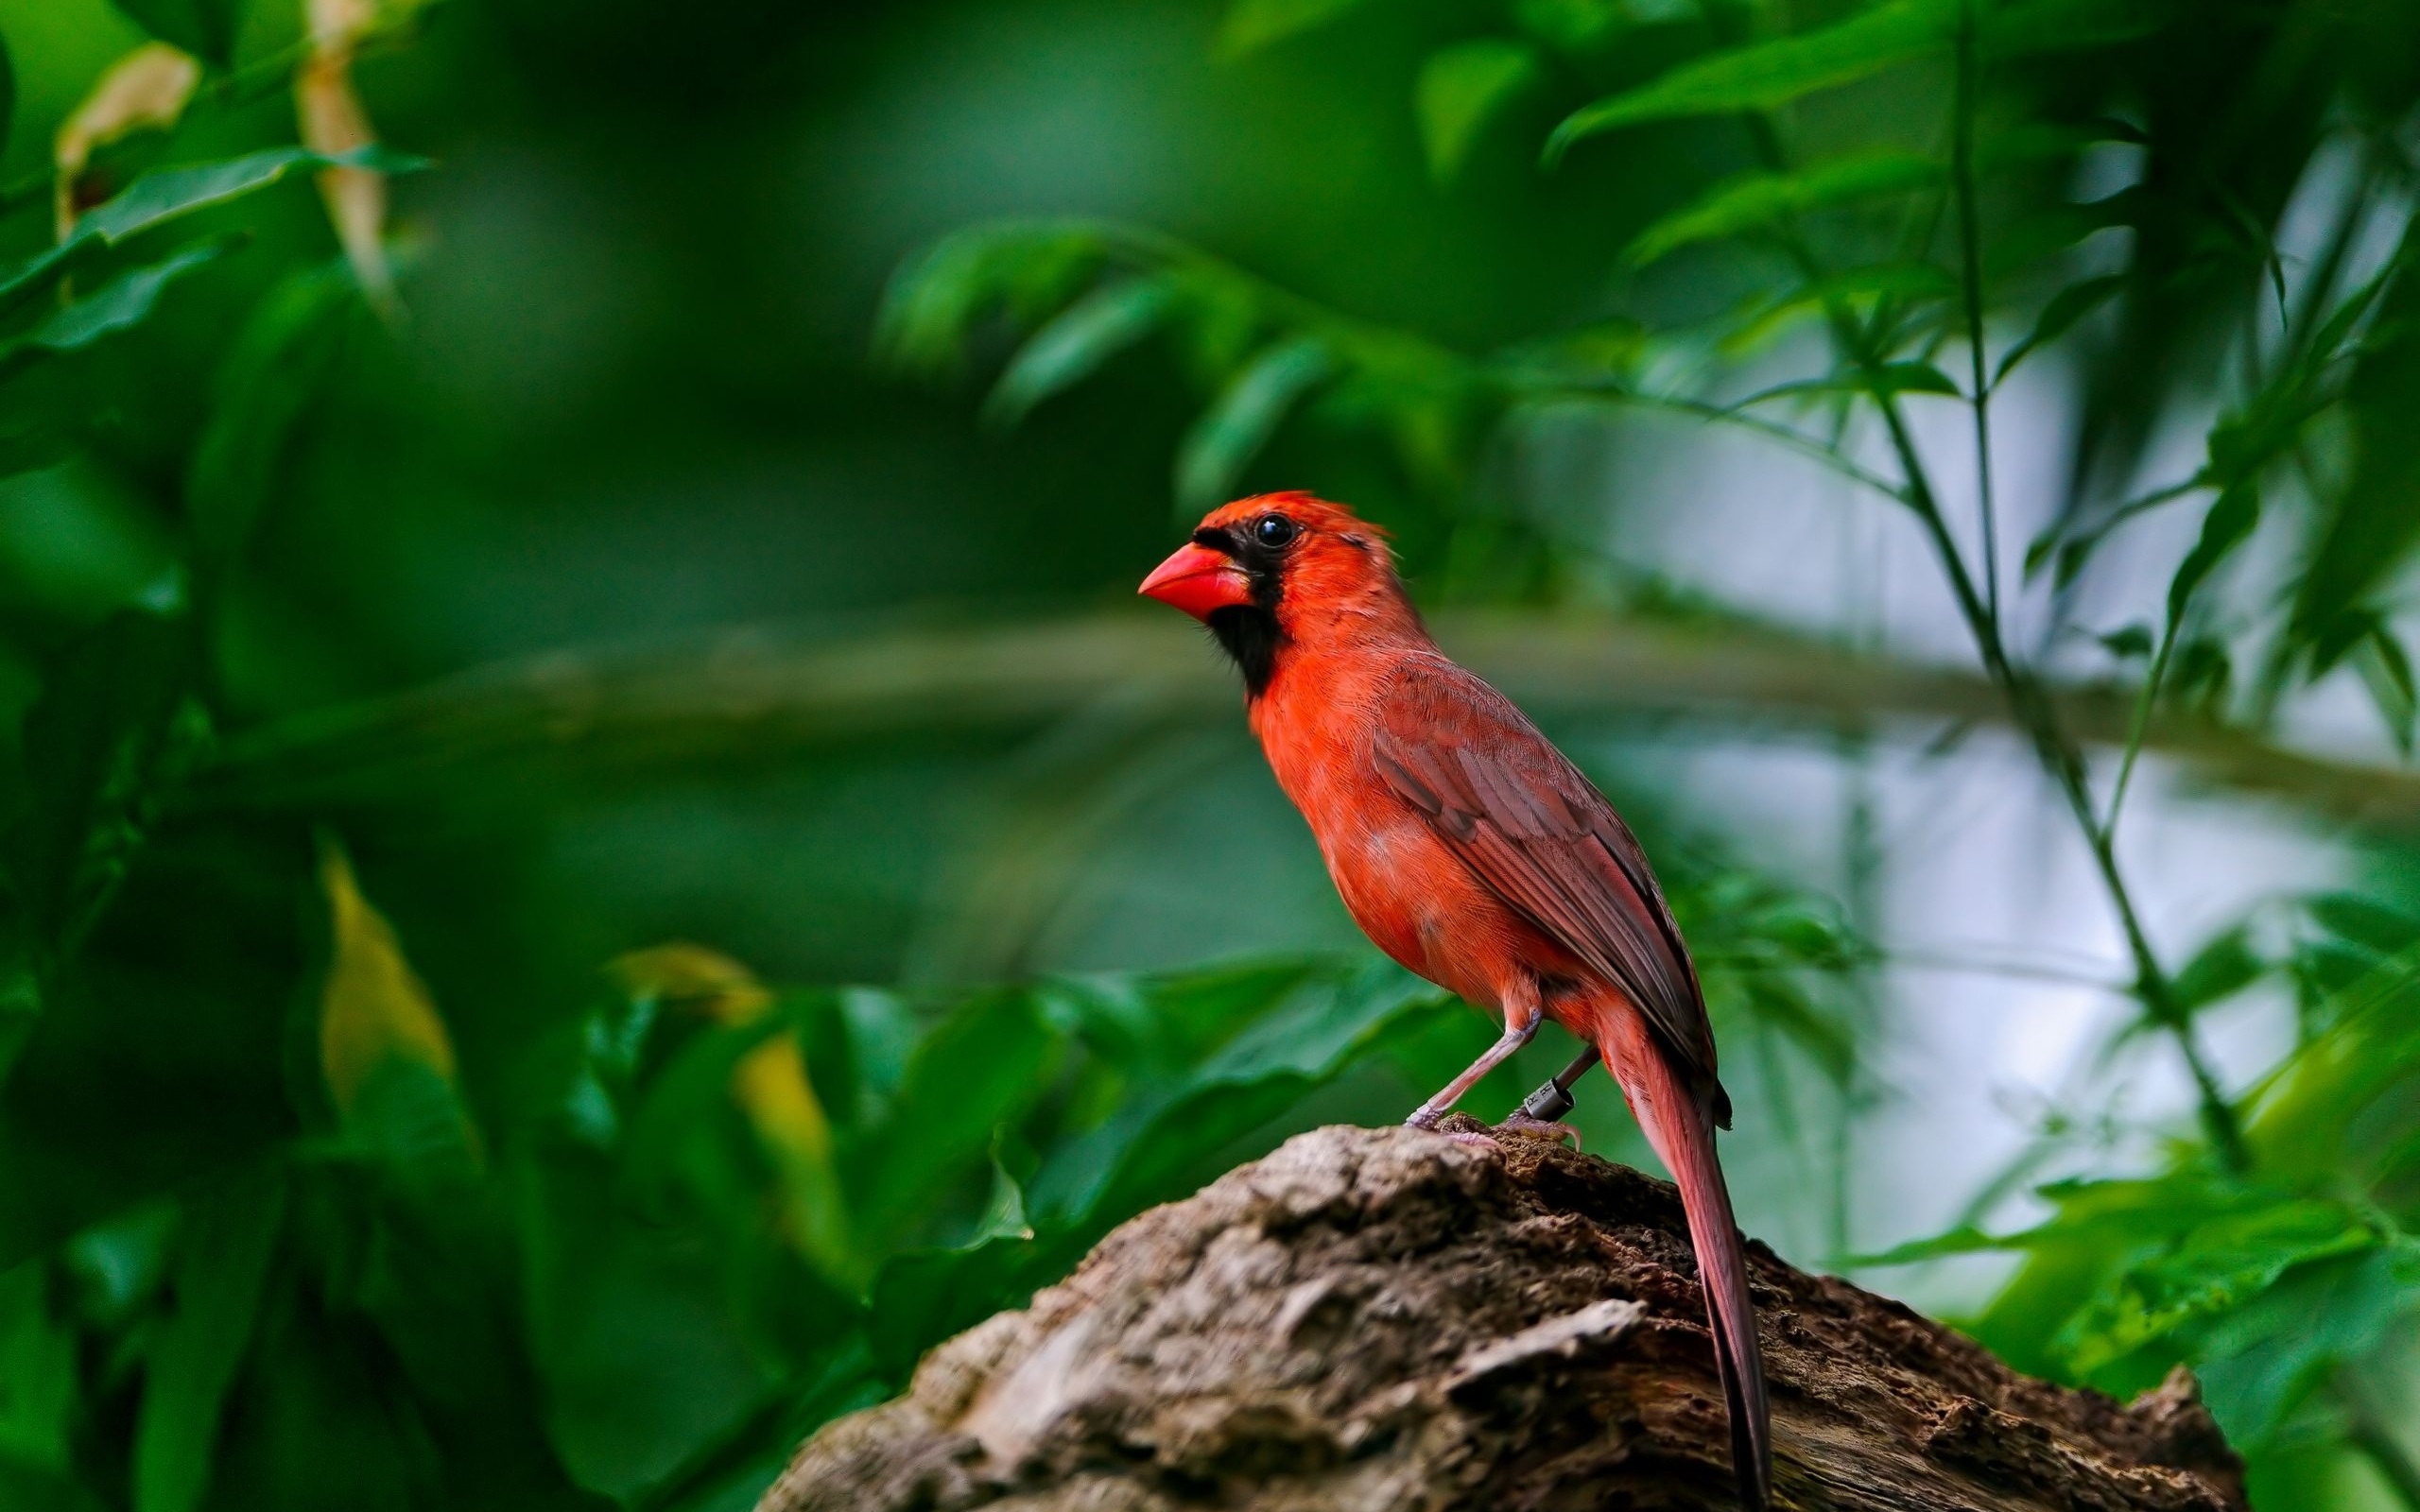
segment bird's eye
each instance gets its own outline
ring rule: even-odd
[[[1273,514],[1261,517],[1253,526],[1253,537],[1258,544],[1271,549],[1282,548],[1293,542],[1300,534],[1300,527],[1286,516]]]

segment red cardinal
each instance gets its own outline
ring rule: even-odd
[[[1524,1045],[1549,1018],[1596,1047],[1550,1088],[1558,1095],[1594,1056],[1602,1057],[1653,1148],[1678,1181],[1704,1286],[1743,1503],[1758,1510],[1770,1502],[1770,1415],[1743,1252],[1714,1142],[1731,1116],[1699,982],[1676,923],[1637,842],[1603,797],[1508,699],[1438,650],[1405,592],[1382,533],[1340,507],[1299,492],[1250,497],[1214,511],[1139,590],[1204,622],[1241,669],[1251,721],[1280,784],[1307,818],[1347,909],[1377,946],[1410,971],[1502,1017],[1502,1038],[1407,1121],[1431,1127],[1476,1081]],[[1529,1107],[1553,1116],[1570,1105],[1533,1098]]]

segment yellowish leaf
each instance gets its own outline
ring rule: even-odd
[[[734,1068],[734,1091],[763,1142],[791,1177],[817,1177],[830,1169],[831,1137],[829,1123],[808,1082],[804,1061],[793,1036],[783,1034],[754,1048]]]
[[[726,1025],[741,1026],[755,1022],[770,1009],[774,997],[743,964],[707,947],[676,941],[625,954],[609,964],[608,971],[629,995],[650,999]]]
[[[375,146],[377,137],[353,80],[353,66],[361,43],[379,24],[380,10],[374,0],[308,0],[310,48],[300,68],[294,89],[302,145],[319,153],[336,157]],[[371,168],[345,166],[323,169],[317,179],[338,240],[368,299],[382,313],[392,314],[396,295],[383,240],[388,205],[386,175]]]
[[[456,1053],[427,989],[406,958],[391,925],[363,895],[345,851],[332,840],[321,842],[320,878],[330,912],[331,950],[321,1005],[320,1045],[322,1072],[337,1112],[350,1117],[374,1073],[397,1061],[424,1066],[451,1087],[457,1083]]]
[[[851,1226],[835,1167],[830,1122],[814,1091],[795,1033],[784,1031],[749,1049],[733,1068],[732,1092],[781,1180],[783,1223],[800,1251],[826,1276],[854,1287],[865,1280],[851,1240]],[[618,956],[608,969],[627,991],[731,1028],[760,1022],[773,1008],[775,998],[743,964],[708,948],[685,942],[672,942]]]
[[[192,56],[165,43],[152,42],[134,49],[108,70],[81,104],[62,122],[54,138],[56,231],[61,242],[71,234],[79,213],[90,204],[83,192],[85,176],[95,150],[144,130],[167,130],[176,125],[200,81],[200,64]]]

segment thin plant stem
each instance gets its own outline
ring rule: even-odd
[[[1854,461],[1838,446],[1780,422],[1766,420],[1731,407],[1678,396],[1651,394],[1615,385],[1593,387],[1550,381],[1545,386],[1528,388],[1529,398],[1592,399],[1644,409],[1658,410],[1747,430],[1800,454],[1870,490],[1905,505],[1908,501],[1906,490],[1887,477]],[[1527,387],[1517,375],[1511,381],[1514,387]]]
[[[1988,675],[2001,689],[2014,721],[2029,736],[2066,800],[2117,915],[2135,973],[2135,992],[2150,1018],[2172,1037],[2195,1087],[2199,1122],[2222,1165],[2231,1172],[2248,1170],[2252,1159],[2236,1112],[2199,1042],[2190,1014],[2177,1000],[2172,984],[2151,943],[2109,838],[2098,821],[2081,753],[2060,726],[2055,710],[2036,679],[2008,656],[1997,621],[1950,532],[1926,466],[1895,397],[1882,381],[1883,354],[1875,350],[1845,307],[1836,301],[1826,302],[1827,322],[1838,352],[1868,375],[1870,397],[1879,413],[1905,484],[1900,496],[1923,525]],[[1750,116],[1751,136],[1771,167],[1782,167],[1779,139],[1769,118]],[[1784,245],[1810,281],[1822,271],[1812,252],[1793,234],[1784,233]]]
[[[1969,399],[1974,426],[1986,610],[1996,628],[2000,621],[2000,583],[1989,416],[1991,392],[1986,363],[1980,240],[1974,152],[1974,128],[1979,82],[1974,0],[1962,0],[1957,35],[1952,176],[1962,269],[1962,285],[1971,365]]]
[[[2051,773],[2088,847],[2120,925],[2135,972],[2135,991],[2152,1020],[2172,1037],[2196,1088],[2198,1118],[2221,1163],[2232,1172],[2249,1169],[2251,1160],[2240,1124],[2151,943],[2109,838],[2098,822],[2081,755],[2060,726],[2055,710],[2036,679],[2008,656],[1997,627],[1948,528],[1927,468],[1895,399],[1879,380],[1883,358],[1865,342],[1846,312],[1834,305],[1828,312],[1835,343],[1873,381],[1870,395],[1882,419],[1904,481],[1900,496],[1922,524],[1988,675],[2002,690],[2015,723],[2028,733],[2043,765]],[[1793,250],[1805,267],[1813,268],[1812,255],[1800,246]]]
[[[2234,1172],[2250,1168],[2250,1155],[2238,1117],[2200,1045],[2189,1013],[2177,1002],[2171,982],[2150,942],[2110,840],[2098,822],[2080,754],[2060,728],[2054,709],[2032,675],[2012,662],[1944,519],[1921,456],[1895,401],[1877,387],[1875,399],[1905,476],[1912,508],[1927,530],[1987,672],[2002,689],[2017,724],[2031,736],[2039,757],[2055,780],[2086,843],[2119,921],[2135,971],[2135,989],[2152,1020],[2173,1037],[2195,1086],[2200,1121],[2223,1166]],[[1871,372],[1879,363],[1870,351],[1850,354]]]
[[[2177,628],[2171,620],[2165,629],[2135,707],[2128,735],[2100,829],[2104,837],[2113,836],[2148,728],[2172,656]]]

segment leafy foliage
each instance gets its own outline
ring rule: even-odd
[[[1380,440],[1414,483],[1405,510],[1486,550],[1533,551],[1551,524],[1479,505],[1470,480],[1501,436],[1574,404],[1677,410],[1787,446],[1904,507],[1927,541],[1989,674],[2061,793],[2127,939],[2140,1013],[2117,1042],[2170,1041],[2198,1091],[2201,1141],[2179,1143],[2163,1170],[2073,1179],[2040,1191],[2048,1219],[2000,1238],[1968,1228],[1886,1257],[1893,1264],[1993,1248],[2027,1257],[1976,1329],[2023,1366],[2124,1392],[2153,1383],[2179,1358],[2196,1364],[2264,1485],[2314,1445],[2355,1444],[2402,1485],[2413,1477],[2345,1381],[2392,1360],[2414,1300],[2410,1173],[2356,1153],[2394,1147],[2420,1062],[2360,998],[2400,996],[2411,967],[2402,941],[2355,984],[2342,971],[2360,950],[2313,903],[2293,926],[2320,932],[2290,953],[2245,924],[2171,967],[2145,933],[2115,836],[2135,761],[2163,705],[2262,731],[2296,685],[2352,669],[2403,751],[2411,746],[2415,684],[2393,602],[2420,500],[2378,425],[2407,399],[2410,205],[2402,131],[2415,100],[2405,74],[2385,89],[2347,60],[2411,40],[2402,24],[2338,15],[2310,31],[2298,112],[2204,120],[2164,91],[2158,70],[2202,19],[2158,6],[2058,0],[1887,0],[1798,25],[1709,6],[1677,54],[1626,76],[1604,45],[1646,25],[1624,6],[1511,6],[1503,31],[1432,52],[1413,91],[1433,174],[1465,174],[1476,136],[1516,94],[1566,100],[1540,149],[1549,167],[1618,132],[1696,130],[1703,166],[1626,245],[1634,267],[1692,258],[1717,278],[1751,268],[1764,289],[1699,324],[1612,320],[1471,352],[1340,313],[1147,232],[989,229],[990,264],[927,262],[901,275],[892,309],[955,312],[920,327],[937,354],[967,351],[992,310],[1024,330],[1050,314],[1003,270],[1072,235],[1093,250],[1073,286],[1175,288],[1165,325],[1208,406],[1180,453],[1180,510],[1246,486],[1283,428]],[[2014,635],[2023,613],[2054,644],[2108,543],[2139,519],[2188,497],[2206,500],[2198,534],[2167,566],[2156,617],[2102,639],[2138,682],[2130,736],[2101,788]],[[2108,406],[2083,422],[2067,494],[2011,583],[1998,572],[1991,471],[1993,399],[2057,353]],[[2231,1090],[2203,1049],[2204,1018],[2280,979],[2294,986],[2305,1040],[2264,1077]],[[2335,204],[2339,229],[2292,277],[2278,249],[2289,189],[2338,149],[2371,166]],[[1980,521],[1952,521],[1938,459],[1911,419],[1916,402],[1955,401],[1971,413]],[[2106,483],[2131,477],[2155,419],[2198,423],[2204,456],[2189,477],[2128,496]],[[2241,561],[2280,528],[2305,539],[2282,588],[2243,593]],[[1359,20],[1341,6],[1303,9],[1274,30],[1256,6],[1236,6],[1233,22],[1263,41]],[[2085,163],[2127,156],[2123,184],[2078,192]],[[1842,108],[1856,91],[1914,104],[1916,120]],[[2242,356],[2218,385],[2188,354],[2225,345]],[[2027,1160],[2085,1160],[2071,1125]],[[2342,1306],[2342,1327],[2295,1328],[2295,1310]],[[1820,368],[1789,340],[1809,322],[1822,332]],[[2243,12],[2246,63],[2274,32]],[[1948,83],[1946,103],[1913,81],[1928,70]],[[2330,100],[2359,124],[2326,126]]]
[[[865,989],[775,992],[713,952],[679,945],[627,957],[587,1014],[549,1044],[510,1102],[479,1118],[466,1102],[449,1031],[389,924],[332,843],[322,848],[320,988],[297,1000],[290,1040],[309,1046],[288,1133],[270,1133],[221,1175],[110,1194],[160,1216],[139,1230],[66,1239],[134,1247],[111,1263],[152,1279],[112,1309],[68,1319],[86,1349],[144,1362],[131,1469],[139,1505],[172,1509],[256,1493],[269,1423],[229,1405],[344,1366],[360,1345],[292,1334],[301,1307],[402,1362],[403,1378],[372,1399],[330,1403],[351,1435],[420,1436],[445,1456],[510,1453],[531,1466],[528,1494],[574,1505],[583,1490],[622,1500],[712,1499],[760,1481],[816,1418],[899,1384],[922,1349],[1056,1275],[1113,1223],[1210,1175],[1207,1158],[1255,1134],[1439,1005],[1434,991],[1391,969],[1305,959],[1173,976],[1079,979],[917,999]],[[546,1405],[505,1401],[516,1379],[540,1383]],[[97,1482],[112,1473],[97,1449],[72,1468]],[[16,1302],[27,1326],[50,1305],[39,1288]],[[63,1277],[67,1259],[25,1262]]]
[[[142,28],[152,92],[53,140],[58,175],[0,189],[0,1499],[61,1507],[746,1505],[804,1428],[895,1390],[930,1343],[1054,1280],[1107,1228],[1318,1118],[1391,1116],[1467,1061],[1485,1026],[1390,966],[1312,946],[1227,964],[1061,971],[1064,870],[1176,915],[1181,961],[1226,952],[1208,907],[1285,911],[1273,851],[1193,706],[1072,635],[957,705],[897,646],[724,679],[774,655],[752,634],[719,640],[638,696],[596,672],[585,641],[808,611],[818,637],[928,599],[1091,607],[1166,545],[1157,478],[1183,512],[1261,484],[1317,482],[1384,515],[1426,599],[1633,617],[1753,656],[1785,632],[1629,563],[1598,480],[1532,467],[1536,437],[1647,411],[1808,460],[1887,505],[1923,544],[2127,941],[2126,1016],[1966,1225],[1874,1262],[2007,1256],[1966,1323],[2020,1366],[2122,1393],[2192,1364],[2270,1505],[2330,1505],[2308,1467],[2391,1463],[2420,1285],[2415,908],[2392,838],[2331,893],[2273,901],[2184,948],[2140,922],[2123,774],[2183,718],[2236,754],[2293,739],[2297,699],[2353,692],[2405,750],[2415,722],[2406,561],[2414,533],[2411,18],[2394,7],[2197,9],[2119,0],[1897,0],[1808,9],[1656,0],[1486,0],[1436,11],[1332,0],[1236,0],[1202,62],[1226,96],[1299,163],[1287,197],[1218,204],[1270,160],[1184,169],[1186,240],[1107,218],[1026,218],[957,229],[901,263],[875,324],[882,363],[936,387],[983,374],[989,442],[952,440],[924,394],[868,384],[851,287],[936,205],[1113,202],[1098,166],[1046,183],[1046,132],[918,169],[978,90],[925,64],[978,0],[903,21],[741,6],[705,25],[649,6],[376,5],[324,22],[289,0],[132,0],[23,34],[108,40],[0,72],[23,150]],[[1699,958],[1742,1119],[1789,1189],[1770,1220],[1855,1238],[1858,1139],[1903,1059],[1873,1001],[1899,961],[1767,856],[1700,855],[1688,795],[1630,800]],[[2017,391],[2069,417],[2048,518],[1991,517],[1995,408]],[[1012,893],[961,981],[926,890],[989,839]],[[2132,737],[2103,759],[2052,694],[2068,675],[2118,682]],[[819,94],[896,54],[927,93],[841,124]],[[2198,1102],[2196,1122],[2138,1112],[2134,1079],[2172,1060]],[[1692,532],[1699,502],[1622,474],[1623,507]],[[1779,702],[1838,701],[1858,749],[1879,721],[1844,683]],[[1247,875],[1190,853],[1213,829],[1260,848]],[[1064,104],[1045,47],[1015,81]],[[2262,1066],[2205,1047],[2245,1022]],[[1150,876],[1201,866],[1174,904]]]
[[[1627,259],[1637,265],[1651,264],[1691,243],[1724,238],[1787,224],[1807,212],[1869,197],[1894,194],[1933,185],[1940,178],[1939,166],[1918,155],[1887,149],[1852,155],[1791,173],[1754,173],[1718,184],[1703,198],[1651,225],[1627,249]]]
[[[1392,969],[1320,956],[1180,973],[1067,978],[958,990],[775,989],[717,952],[677,944],[622,954],[502,1048],[473,1034],[382,903],[379,864],[357,864],[335,816],[216,821],[194,813],[190,786],[233,713],[222,676],[233,605],[324,413],[333,375],[382,330],[357,263],[303,238],[227,300],[182,422],[151,455],[71,404],[43,404],[34,381],[147,338],[156,363],[192,349],[160,336],[183,290],[260,258],[241,214],[304,171],[398,171],[406,159],[277,147],[151,168],[0,275],[0,377],[22,427],[21,466],[140,467],[174,509],[176,555],[134,603],[57,636],[25,712],[7,848],[6,1212],[0,1398],[17,1417],[0,1445],[0,1473],[61,1506],[126,1497],[142,1512],[345,1500],[371,1485],[411,1502],[461,1476],[450,1504],[716,1506],[753,1495],[806,1426],[896,1386],[928,1345],[1060,1273],[1108,1226],[1211,1175],[1219,1156],[1285,1131],[1298,1105],[1441,1014],[1435,991]],[[1182,290],[1134,281],[1062,318],[1000,387],[995,412],[1013,421],[1168,319]],[[960,254],[1014,310],[1048,307],[1100,256],[1080,237],[1056,249],[970,245]],[[1243,385],[1197,448],[1205,481],[1252,450],[1305,384],[1282,377]],[[224,65],[233,9],[130,7],[147,26]],[[171,1056],[173,1097],[81,1098],[75,1089],[126,1078],[124,1045]],[[901,350],[930,352],[969,312],[929,307],[902,315]],[[181,1102],[245,1110],[181,1133]]]
[[[233,46],[241,21],[241,0],[115,0],[120,9],[156,37],[224,68],[232,61]]]
[[[1524,43],[1507,39],[1478,39],[1439,50],[1425,62],[1416,84],[1416,100],[1430,173],[1441,182],[1450,182],[1459,177],[1479,134],[1495,115],[1540,81],[1543,64],[1534,50]]]
[[[1838,87],[1947,47],[1957,8],[1948,0],[1892,0],[1825,26],[1718,52],[1681,66],[1645,86],[1593,103],[1566,118],[1548,139],[1547,152],[1557,157],[1579,141],[1626,127],[1680,117],[1773,110],[1823,90]]]
[[[2195,1008],[2231,994],[2273,969],[2290,977],[2316,1029],[2253,1099],[2247,1131],[2260,1158],[2256,1181],[2215,1174],[2197,1157],[2152,1179],[2058,1183],[2042,1191],[2055,1216],[2029,1230],[1998,1238],[1965,1229],[1874,1258],[1877,1263],[1900,1263],[1993,1248],[2021,1251],[2028,1259],[1997,1300],[1972,1322],[1978,1335],[2012,1359],[2123,1394],[2154,1383],[2179,1354],[2193,1361],[2230,1432],[2256,1458],[2330,1427],[2323,1403],[2337,1374],[2394,1348],[2398,1323],[2420,1309],[2420,1248],[2411,1238],[2413,1151],[2407,1135],[2420,1082],[2404,1029],[2386,1027],[2409,995],[2414,921],[2334,898],[2308,902],[2302,923],[2312,931],[2282,963],[2260,958],[2241,927],[2222,933],[2178,974],[2178,989]]]

